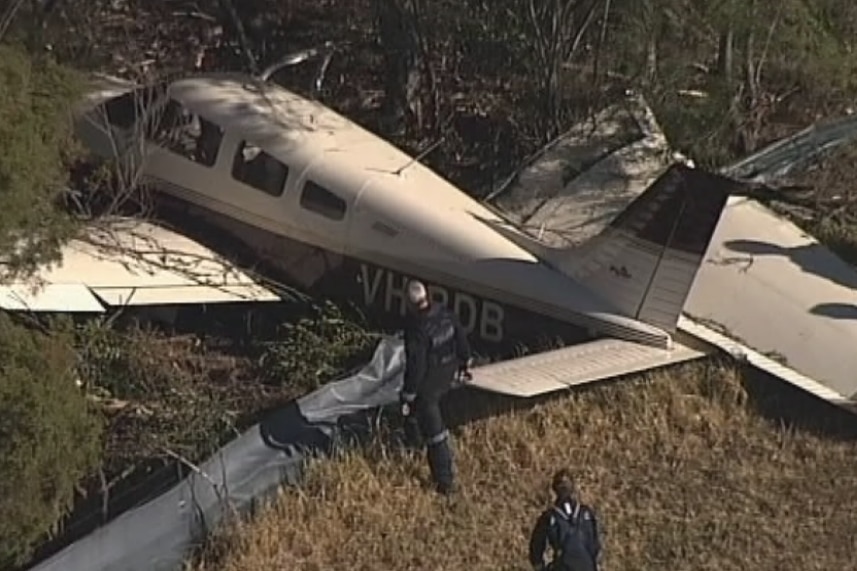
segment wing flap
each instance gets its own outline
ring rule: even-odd
[[[473,379],[469,384],[484,390],[519,397],[531,397],[614,377],[701,358],[707,355],[712,349],[688,339],[686,343],[675,341],[671,351],[613,338],[608,338],[483,366],[473,371]]]
[[[185,285],[129,287],[104,287],[92,288],[93,292],[109,306],[139,306],[181,304],[263,301],[276,301],[281,299],[266,289],[252,285],[229,285],[225,286],[205,285]]]

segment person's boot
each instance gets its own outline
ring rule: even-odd
[[[438,492],[447,495],[453,493],[457,490],[454,475],[452,454],[448,441],[444,440],[443,442],[429,445],[427,449],[428,462],[432,478]]]

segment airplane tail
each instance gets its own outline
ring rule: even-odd
[[[742,187],[741,182],[676,163],[666,171],[599,234],[578,247],[551,251],[549,261],[561,271],[583,284],[615,306],[617,310],[628,316],[673,333],[692,285],[730,194]]]

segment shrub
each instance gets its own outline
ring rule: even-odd
[[[315,389],[370,357],[378,338],[367,330],[364,324],[349,318],[342,309],[332,303],[328,302],[314,309],[313,315],[299,319],[296,323],[287,323],[282,326],[282,338],[275,342],[264,343],[258,363],[260,377],[269,384],[278,385],[289,383],[308,391]]]
[[[96,416],[89,411],[87,401],[75,381],[75,358],[70,337],[62,331],[48,335],[16,324],[5,314],[0,314],[0,567],[10,564],[20,564],[29,557],[32,546],[66,514],[72,503],[75,485],[98,464],[101,426]]]
[[[73,219],[56,206],[68,179],[67,167],[77,156],[81,148],[74,142],[72,132],[71,107],[81,92],[80,78],[72,71],[42,58],[32,59],[24,52],[9,46],[0,45],[0,205],[0,250],[5,258],[0,265],[0,272],[11,274],[33,271],[40,263],[56,261],[60,244],[76,228]]]

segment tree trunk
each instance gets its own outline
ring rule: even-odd
[[[753,152],[757,145],[758,134],[760,126],[758,121],[759,113],[758,105],[759,101],[759,88],[756,71],[757,63],[755,52],[755,35],[752,25],[746,34],[744,49],[744,64],[743,68],[744,76],[744,135],[745,153]],[[750,17],[752,22],[756,15],[756,0],[750,0]]]
[[[661,29],[661,15],[658,7],[654,6],[651,0],[636,0],[634,10],[630,13],[630,17],[636,20],[644,48],[644,58],[641,71],[641,81],[644,86],[651,86],[655,81],[658,69],[658,41]]]
[[[424,86],[424,59],[417,19],[419,0],[376,0],[377,24],[379,37],[385,60],[385,96],[382,112],[387,130],[393,133],[400,133],[409,127],[421,130],[423,126],[423,114],[420,96]]]
[[[745,62],[744,67],[745,85],[747,96],[747,106],[749,110],[754,107],[758,97],[758,87],[756,70],[755,49],[755,40],[753,31],[752,30],[747,33],[745,44],[745,51],[744,55]]]
[[[654,32],[650,32],[646,42],[646,60],[644,80],[645,84],[649,85],[653,84],[657,76],[658,62],[657,40]]]
[[[734,67],[733,58],[733,46],[734,34],[731,24],[727,29],[721,32],[719,39],[717,66],[718,73],[728,84],[732,83],[733,76],[732,75]]]

